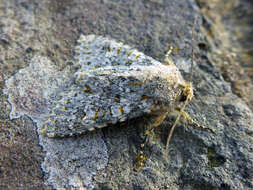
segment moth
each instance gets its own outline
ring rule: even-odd
[[[167,141],[166,152],[167,152],[170,139],[174,129],[185,107],[193,96],[193,90],[192,83],[184,80],[178,68],[168,59],[169,53],[165,55],[165,64],[162,63],[150,57],[127,45],[105,37],[93,35],[82,35],[78,41],[75,51],[75,55],[77,71],[73,73],[74,83],[69,89],[65,90],[62,98],[55,102],[43,125],[43,127],[40,131],[49,137],[60,137],[76,135],[89,131],[104,127],[148,114],[152,123],[152,128],[160,125],[165,118],[167,114],[173,111],[177,108],[181,108],[179,114],[172,128]]]

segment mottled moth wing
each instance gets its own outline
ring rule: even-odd
[[[110,39],[92,35],[88,36],[82,36],[79,41],[80,45],[76,48],[76,54],[77,64],[81,67],[74,75],[75,83],[55,105],[44,125],[44,129],[48,136],[52,137],[57,136],[65,136],[79,134],[119,122],[141,116],[147,113],[151,114],[162,109],[169,111],[174,109],[179,102],[179,98],[184,88],[184,81],[180,73],[176,67],[172,65],[164,65],[159,62],[128,46]]]

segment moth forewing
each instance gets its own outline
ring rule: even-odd
[[[158,114],[164,114],[172,111],[180,105],[184,96],[188,97],[189,89],[177,67],[173,64],[166,65],[161,63],[131,47],[107,38],[99,36],[89,35],[80,37],[79,44],[76,49],[76,59],[80,69],[74,74],[75,81],[74,84],[54,106],[49,115],[48,119],[45,121],[43,131],[50,137],[76,135],[99,128],[105,127],[120,122],[142,116],[145,114],[156,115],[159,119],[155,120],[154,125],[159,125],[165,119]]]

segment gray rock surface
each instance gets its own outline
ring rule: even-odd
[[[55,178],[46,175],[44,180],[58,188],[67,181],[76,189],[86,186],[96,189],[211,189],[244,189],[248,190],[253,188],[252,164],[253,155],[252,138],[253,114],[244,101],[232,92],[230,83],[225,82],[218,69],[207,54],[211,54],[213,50],[195,47],[195,62],[193,82],[195,97],[187,107],[187,112],[195,120],[203,126],[213,129],[214,133],[199,130],[192,127],[182,119],[180,124],[176,129],[171,142],[167,161],[162,159],[168,132],[175,119],[175,115],[170,115],[148,138],[145,151],[147,159],[146,163],[142,170],[135,171],[135,163],[145,130],[145,117],[132,121],[123,126],[105,128],[96,134],[89,134],[85,141],[82,137],[76,137],[57,139],[51,139],[55,146],[48,146],[46,154],[53,152],[58,148],[73,143],[76,148],[70,151],[66,146],[66,151],[70,152],[70,157],[61,158],[60,154],[55,154],[55,165],[42,166],[44,171],[55,173]],[[76,41],[81,33],[108,36],[136,48],[147,55],[162,60],[170,45],[180,50],[172,53],[172,58],[187,80],[189,75],[184,70],[184,63],[190,63],[191,43],[191,30],[196,9],[195,2],[182,0],[174,1],[156,1],[150,0],[136,1],[132,0],[124,1],[103,1],[95,0],[83,2],[78,0],[70,1],[1,1],[1,41],[0,45],[1,59],[0,91],[1,97],[0,109],[1,129],[7,135],[1,138],[0,155],[2,160],[0,181],[2,189],[53,189],[51,185],[43,186],[35,186],[39,183],[43,183],[38,162],[42,163],[41,159],[45,158],[36,143],[35,126],[28,117],[22,115],[20,119],[9,120],[10,106],[7,102],[7,96],[2,94],[3,84],[19,70],[28,66],[35,54],[39,54],[43,59],[52,60],[55,70],[63,71],[71,62]],[[93,163],[102,155],[86,155],[83,151],[83,162],[76,161],[75,157],[81,150],[77,148],[79,144],[86,148],[98,147],[98,142],[101,149],[107,150],[108,161],[101,160],[97,165]],[[207,25],[206,20],[201,16],[195,30],[195,44],[207,43],[200,28],[201,20]],[[91,166],[100,169],[92,179],[90,175],[75,176],[76,172]],[[71,172],[72,177],[69,182],[64,167],[76,168],[80,169]],[[92,146],[86,146],[87,139],[92,139],[93,135],[100,136],[98,141],[89,141]],[[223,42],[218,40],[214,36],[213,43],[218,44]],[[7,177],[9,173],[15,181]],[[28,166],[30,170],[20,169]],[[9,164],[9,160],[17,165]],[[44,161],[48,163],[54,163],[49,160]],[[53,170],[60,166],[61,170]],[[219,46],[210,46],[215,49]],[[25,149],[28,144],[31,148]],[[80,184],[85,181],[90,183]],[[21,159],[16,155],[22,155]]]

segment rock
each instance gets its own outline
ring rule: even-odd
[[[66,189],[83,189],[87,188],[100,189],[223,189],[253,189],[252,162],[252,138],[253,114],[244,101],[232,92],[230,83],[225,82],[217,67],[207,54],[212,52],[214,47],[219,49],[219,46],[210,46],[211,49],[195,48],[195,59],[193,79],[194,92],[195,96],[186,109],[187,113],[202,126],[212,129],[214,133],[209,131],[196,129],[187,122],[182,119],[176,129],[171,142],[167,161],[162,158],[165,148],[165,143],[170,127],[174,124],[175,116],[171,115],[150,135],[145,146],[145,152],[147,160],[144,167],[140,171],[135,171],[135,163],[146,126],[146,117],[127,122],[125,126],[116,126],[104,128],[98,132],[89,134],[84,140],[84,135],[65,138],[52,138],[48,144],[42,140],[43,136],[39,136],[41,144],[45,147],[46,155],[42,167],[44,172],[55,174],[51,177],[47,174],[44,179],[49,185],[45,189],[61,188]],[[81,33],[107,36],[130,45],[149,56],[161,61],[169,48],[169,44],[180,50],[172,53],[172,59],[181,71],[186,81],[189,75],[184,66],[190,62],[191,52],[191,32],[194,16],[197,9],[193,1],[178,0],[167,3],[152,1],[88,1],[84,3],[77,1],[56,1],[30,2],[2,1],[1,5],[5,11],[1,11],[1,29],[5,34],[6,42],[0,43],[1,53],[0,67],[5,82],[21,69],[28,67],[32,57],[37,56],[53,65],[51,75],[57,75],[58,71],[65,71],[73,61],[75,42]],[[10,184],[7,178],[0,176],[2,187],[6,189],[28,189],[35,186],[42,179],[38,165],[34,164],[40,162],[43,155],[35,144],[29,143],[32,147],[28,150],[24,149],[27,144],[18,145],[8,138],[1,138],[1,144],[12,143],[11,150],[11,160],[19,166],[20,160],[14,160],[21,153],[16,149],[22,150],[23,155],[23,163],[31,157],[31,162],[33,174],[26,176],[27,170],[21,170],[17,172],[16,168],[5,165],[1,166],[1,171],[15,177],[16,181]],[[36,140],[35,133],[26,132],[25,126],[29,126],[29,130],[34,132],[35,126],[26,115],[30,113],[36,115],[41,110],[34,107],[35,112],[24,112],[20,114],[20,119],[8,120],[8,114],[11,110],[7,102],[7,95],[1,96],[0,112],[1,126],[7,130],[14,126],[15,130],[8,132],[9,137],[15,137],[22,142],[31,135],[34,143]],[[200,19],[195,28],[195,42],[209,45],[200,27],[200,20],[206,21],[200,14]],[[0,156],[4,163],[8,163],[5,155],[6,151],[1,151]],[[216,39],[214,34],[213,39],[213,44],[221,44],[221,40]],[[87,171],[96,172],[95,176],[87,174]],[[68,153],[61,157],[63,149]],[[60,151],[54,155],[55,149]],[[54,156],[56,162],[51,162]],[[68,176],[74,176],[70,181]],[[80,151],[79,146],[85,147]],[[95,137],[98,141],[91,141]],[[87,152],[94,153],[87,156]],[[82,159],[76,161],[77,156]],[[83,175],[77,176],[80,171]],[[48,160],[49,154],[53,154]],[[22,132],[20,136],[18,129]],[[72,146],[76,148],[70,150]]]

